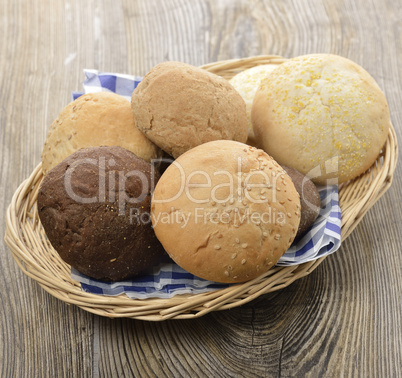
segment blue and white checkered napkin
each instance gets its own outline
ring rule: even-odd
[[[90,278],[73,269],[71,273],[72,278],[80,282],[83,290],[92,293],[114,296],[124,293],[129,297],[135,299],[144,299],[152,297],[169,298],[179,294],[195,294],[225,288],[228,284],[217,283],[202,279],[191,274],[169,260],[160,264],[147,274],[133,280],[111,283],[98,281]],[[321,200],[321,209],[318,217],[310,229],[302,238],[292,245],[286,253],[282,256],[277,265],[284,266],[304,263],[330,254],[336,251],[341,243],[341,214],[339,203],[337,186],[330,186],[319,189]],[[140,77],[110,73],[101,73],[95,70],[85,70],[86,79],[83,84],[85,93],[90,93],[102,91],[110,91],[122,95],[129,101],[133,91],[141,80]],[[84,93],[74,92],[73,99],[77,98]]]
[[[83,94],[105,91],[114,92],[124,97],[130,101],[131,99],[131,95],[142,79],[142,77],[139,77],[130,75],[111,73],[102,73],[95,70],[85,69],[84,72],[86,78],[83,83],[84,92],[73,92],[72,96],[74,100]]]
[[[319,189],[321,201],[321,208],[318,217],[305,235],[290,247],[284,255],[280,259],[277,264],[281,266],[293,265],[308,262],[330,254],[334,252],[339,248],[341,241],[341,212],[339,204],[338,191],[338,186],[327,186]]]

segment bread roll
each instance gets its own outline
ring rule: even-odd
[[[120,146],[127,149],[147,161],[160,157],[161,153],[159,148],[145,137],[135,126],[134,119],[129,102],[123,97],[111,92],[100,92],[82,95],[63,109],[56,120],[51,124],[42,152],[42,168],[45,174],[63,160],[74,152],[81,148],[93,146]]]
[[[136,126],[151,140],[162,149],[175,158],[190,149],[208,141],[223,139],[246,142],[248,129],[245,103],[239,94],[225,79],[201,69],[181,62],[166,62],[157,65],[147,73],[132,95],[132,105]]]
[[[260,84],[261,80],[271,73],[277,66],[273,64],[263,64],[265,65],[256,66],[243,71],[234,76],[229,82],[239,93],[242,97],[245,102],[249,128],[249,133],[247,143],[248,144],[253,146],[257,144],[255,138],[252,126],[251,115],[251,109],[255,94]]]
[[[190,150],[179,157],[164,173],[156,186],[152,202],[151,212],[153,225],[156,235],[172,259],[180,266],[195,275],[212,281],[234,283],[253,279],[269,270],[286,251],[291,244],[296,234],[300,219],[300,203],[298,194],[290,178],[282,168],[263,151],[239,142],[219,140],[203,144]]]
[[[355,63],[339,56],[327,54],[314,54],[294,58],[280,65],[266,78],[262,82],[255,96],[252,108],[252,119],[255,135],[261,147],[279,163],[293,168],[310,177],[316,184],[342,183],[356,177],[368,169],[376,159],[386,140],[390,124],[390,116],[386,98],[374,80],[365,70]]]
[[[312,181],[306,176],[302,174],[295,169],[290,167],[282,166],[287,173],[290,177],[296,189],[299,194],[301,205],[301,217],[299,225],[295,239],[297,240],[306,233],[306,232],[315,221],[319,214],[321,203],[320,195],[316,187]]]
[[[84,274],[99,280],[119,281],[139,274],[157,262],[165,253],[157,239],[151,226],[150,213],[152,183],[159,178],[159,174],[151,169],[151,164],[139,158],[131,152],[120,147],[90,147],[76,151],[47,173],[40,187],[37,202],[39,217],[50,242],[63,260]]]

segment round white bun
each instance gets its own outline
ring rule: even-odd
[[[254,135],[252,128],[251,113],[252,105],[254,98],[256,92],[259,87],[261,80],[271,73],[278,65],[272,64],[264,64],[247,69],[239,73],[229,80],[229,82],[239,93],[242,97],[246,104],[246,110],[249,127],[249,139],[251,138],[252,142],[250,142],[254,145],[253,139]],[[248,141],[247,144],[251,144]]]
[[[239,142],[222,140],[203,144],[190,150],[179,157],[163,174],[155,188],[151,208],[152,223],[157,237],[172,259],[180,266],[194,275],[213,281],[222,282],[243,282],[258,277],[275,265],[294,240],[300,220],[300,199],[291,179],[281,167],[267,154],[263,151]]]
[[[60,113],[58,117],[51,125],[42,151],[42,169],[45,174],[63,160],[79,149],[87,147],[110,146],[120,146],[132,152],[139,157],[149,162],[161,156],[161,150],[135,127],[133,115],[130,104],[124,97],[111,92],[97,92],[83,95],[67,105]]]
[[[280,163],[294,168],[311,178],[316,184],[341,183],[354,178],[368,169],[377,158],[386,140],[390,124],[390,116],[386,98],[374,80],[362,67],[347,59],[336,55],[326,54],[315,54],[297,57],[278,66],[267,78],[263,79],[254,99],[252,110],[252,119],[255,135],[260,147]]]

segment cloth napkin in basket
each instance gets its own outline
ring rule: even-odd
[[[87,292],[112,296],[124,293],[129,297],[135,299],[144,299],[153,297],[168,298],[178,294],[195,294],[224,288],[230,285],[205,280],[189,273],[170,260],[157,265],[147,274],[132,280],[111,283],[98,281],[90,278],[72,268],[71,274],[72,278],[80,282],[82,289]],[[318,189],[321,199],[321,209],[318,217],[315,222],[305,235],[290,247],[276,265],[280,266],[299,264],[317,259],[335,252],[341,244],[341,213],[339,205],[338,186],[329,186]],[[130,101],[132,93],[142,79],[139,77],[114,73],[102,73],[95,70],[84,70],[86,78],[83,84],[84,92],[73,92],[73,100],[83,94],[104,91],[111,91],[123,96]]]

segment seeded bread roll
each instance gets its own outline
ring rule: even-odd
[[[321,201],[319,193],[316,187],[312,181],[306,176],[305,176],[293,168],[284,166],[282,166],[292,180],[299,195],[301,204],[301,217],[299,225],[295,239],[299,239],[302,235],[303,236],[316,219],[320,211]]]
[[[133,114],[129,102],[123,97],[111,92],[100,92],[83,95],[65,107],[50,127],[42,152],[42,168],[45,174],[63,160],[74,152],[81,148],[93,146],[121,146],[147,161],[158,158],[161,154],[160,149],[150,141],[135,127]]]
[[[139,158],[129,151],[119,147],[90,147],[77,151],[61,162],[46,175],[40,187],[37,202],[39,217],[50,242],[63,260],[84,274],[99,280],[117,281],[132,277],[139,274],[157,262],[165,253],[157,239],[151,226],[149,215],[151,203],[151,184],[159,178],[159,174],[151,169],[151,164]]]
[[[212,281],[233,283],[250,280],[268,271],[286,251],[295,238],[300,219],[300,203],[299,196],[290,178],[282,168],[263,151],[238,142],[221,140],[203,144],[183,154],[164,172],[155,189],[151,209],[152,221],[156,235],[172,259],[180,266],[195,275]]]
[[[162,149],[175,158],[190,149],[208,141],[223,139],[247,142],[248,128],[245,103],[237,91],[223,78],[196,67],[180,62],[164,62],[156,66],[147,73],[132,95],[132,105],[136,126],[151,140]]]
[[[343,183],[356,177],[368,169],[377,158],[386,140],[390,124],[390,116],[386,98],[374,80],[362,67],[351,61],[339,56],[327,54],[314,54],[294,58],[280,65],[268,76],[263,80],[255,96],[252,108],[252,121],[256,138],[263,149],[281,164],[292,167],[311,178],[316,184]]]

